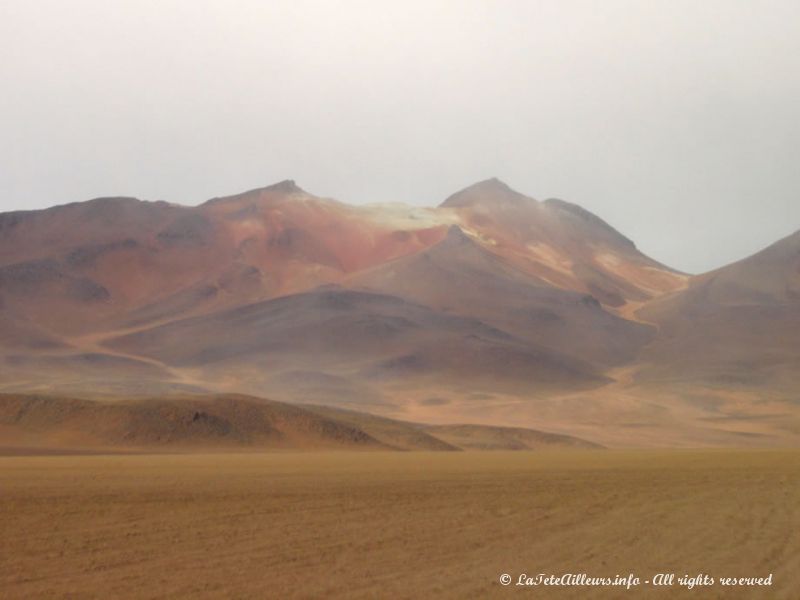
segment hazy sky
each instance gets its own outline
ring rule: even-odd
[[[437,1],[115,0],[0,0],[0,210],[35,208],[106,195],[127,195],[189,204],[290,178],[310,192],[354,203],[398,201],[431,206],[470,183],[494,176],[534,198],[558,197],[578,203],[610,222],[651,256],[679,269],[697,273],[743,257],[800,227],[800,2],[739,1]]]

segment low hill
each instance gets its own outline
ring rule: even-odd
[[[601,448],[602,446],[575,437],[522,428],[473,425],[445,425],[425,426],[424,431],[450,444],[466,450],[536,450],[555,447],[576,448]]]
[[[454,438],[446,429],[383,418],[357,412],[309,406],[296,406],[264,399],[240,395],[190,396],[171,396],[111,402],[52,396],[0,394],[0,452],[11,453],[53,451],[193,451],[206,449],[253,450],[311,450],[315,449],[452,451],[466,449],[533,449],[544,445],[574,447],[597,447],[583,440],[528,430],[514,430],[513,436],[542,440],[540,445],[515,445],[511,442],[502,442],[504,429],[469,425],[473,438],[488,437],[499,441],[493,446],[455,443],[443,438]],[[441,437],[437,432],[440,428],[445,435]]]

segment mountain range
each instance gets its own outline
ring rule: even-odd
[[[608,446],[794,445],[800,438],[800,231],[743,260],[702,275],[689,276],[647,257],[630,240],[594,214],[564,200],[535,200],[492,178],[455,193],[434,209],[396,204],[354,206],[307,193],[290,180],[191,207],[122,197],[102,198],[40,210],[0,213],[0,393],[70,396],[84,409],[97,399],[144,403],[143,398],[245,394],[296,405],[426,423],[430,427],[461,423],[530,428],[577,437]]]

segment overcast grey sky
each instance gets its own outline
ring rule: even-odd
[[[36,208],[105,195],[127,195],[189,204],[290,178],[312,193],[354,203],[398,201],[431,206],[470,183],[493,176],[536,198],[558,197],[578,203],[610,222],[653,258],[695,273],[742,258],[800,227],[800,1],[469,1],[135,0],[0,0],[0,210]]]

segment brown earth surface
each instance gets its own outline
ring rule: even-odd
[[[19,457],[0,457],[0,590],[6,599],[194,597],[198,598],[506,598],[529,594],[542,598],[762,598],[794,600],[800,587],[800,455],[795,451],[570,451],[551,452],[370,453],[306,453]],[[772,587],[737,588],[707,587],[570,588],[501,586],[498,579],[502,575],[584,573],[597,577],[634,574],[644,581],[659,573],[721,577],[765,577],[772,574]]]

